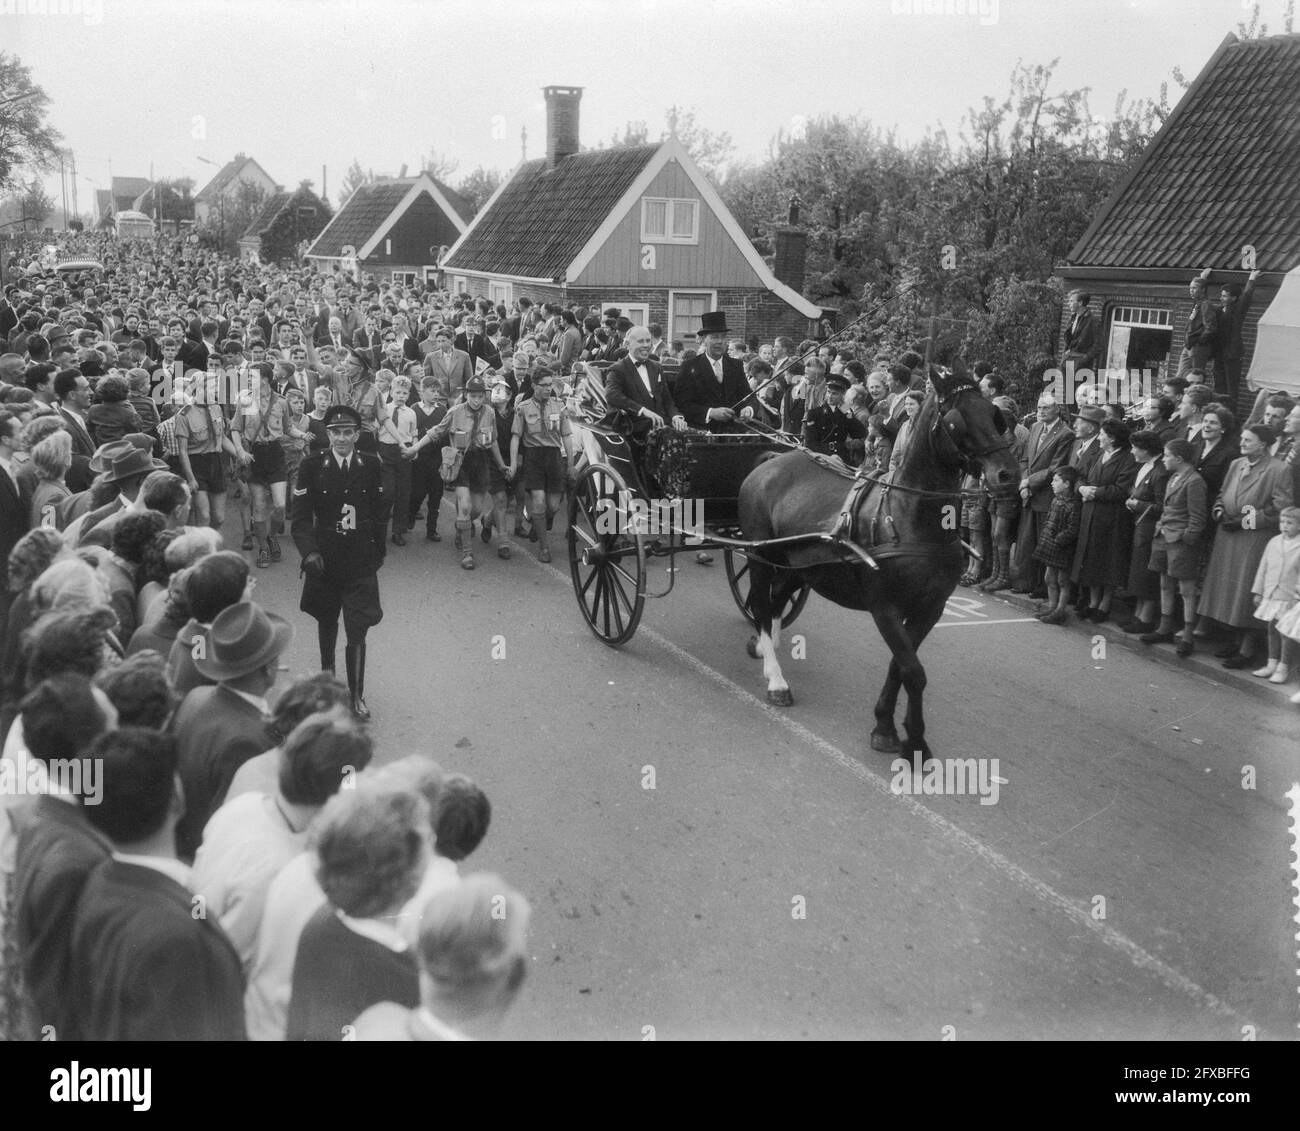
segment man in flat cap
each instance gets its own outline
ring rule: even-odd
[[[334,673],[339,617],[342,613],[345,632],[345,666],[353,713],[363,721],[371,716],[363,698],[367,631],[382,620],[377,571],[384,561],[388,501],[383,494],[380,458],[356,448],[363,427],[360,413],[349,405],[333,405],[326,412],[323,423],[331,441],[329,449],[303,458],[292,500],[292,535],[302,557],[302,569],[305,576],[300,608],[317,620],[322,670]]]

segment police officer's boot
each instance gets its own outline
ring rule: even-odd
[[[365,644],[345,644],[345,660],[347,680],[351,699],[351,709],[355,717],[363,721],[370,719],[371,715],[364,701]]]

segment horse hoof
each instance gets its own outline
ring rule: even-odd
[[[752,635],[747,641],[746,648],[747,653],[751,658],[758,659],[759,655],[757,648],[757,635]]]
[[[768,690],[767,695],[767,701],[772,705],[782,707],[787,707],[792,706],[794,701],[792,693],[788,687],[783,689]]]
[[[883,732],[873,731],[870,738],[870,746],[873,751],[885,753],[898,753],[901,749],[901,744],[897,735]]]

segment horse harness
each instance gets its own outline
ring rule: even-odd
[[[898,557],[927,557],[939,553],[962,552],[963,545],[959,536],[943,541],[903,542],[898,535],[890,508],[894,491],[954,499],[962,498],[962,491],[936,492],[894,483],[892,471],[870,472],[852,468],[837,457],[824,455],[803,449],[808,457],[827,470],[853,480],[830,532],[831,536],[858,554],[871,568],[877,568],[880,560]],[[963,391],[975,388],[971,382],[965,381],[949,390],[941,399],[929,433],[932,444],[941,438],[952,450],[958,464],[981,459],[993,452],[1010,446],[1010,441],[1003,441],[967,455],[960,452],[944,424],[943,407]],[[869,493],[876,487],[880,487],[880,502],[871,518],[870,536],[865,547],[858,544],[860,512]]]

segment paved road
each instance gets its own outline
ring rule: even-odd
[[[467,867],[498,870],[532,900],[534,967],[508,1035],[535,1038],[722,1037],[1238,1038],[1249,1024],[1262,1040],[1293,1035],[1296,983],[1289,931],[1286,791],[1296,778],[1297,715],[1279,704],[1109,642],[1102,652],[1083,631],[1044,628],[1013,604],[959,596],[923,651],[930,678],[929,734],[936,757],[997,759],[997,803],[974,796],[901,796],[891,790],[890,758],[867,750],[872,706],[889,657],[869,620],[813,598],[796,626],[807,655],[793,661],[788,635],[780,649],[796,705],[781,712],[764,704],[761,665],[744,654],[745,628],[727,593],[722,569],[682,559],[673,595],[650,603],[639,635],[620,652],[602,646],[580,620],[562,555],[543,567],[522,543],[509,563],[481,553],[478,571],[460,571],[449,542],[393,548],[381,577],[387,619],[373,632],[367,694],[383,759],[422,749],[482,782],[494,804],[493,830]],[[315,667],[314,623],[297,611],[296,554],[259,576],[258,597],[299,624],[290,664],[300,672]],[[663,561],[652,566],[651,590],[668,580]],[[1255,767],[1256,788],[1243,789],[1243,766]]]

